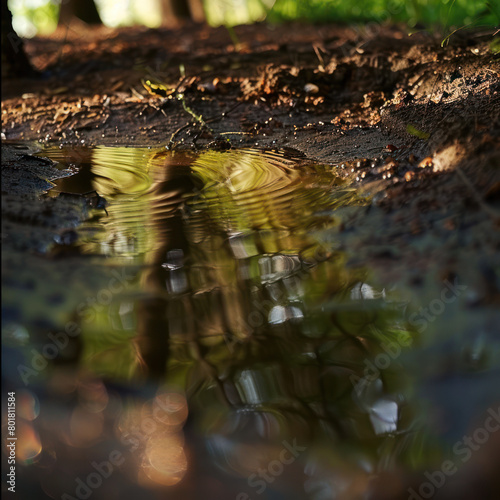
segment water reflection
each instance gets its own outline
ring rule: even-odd
[[[180,498],[201,498],[184,476],[207,488],[207,498],[241,498],[275,493],[287,498],[323,498],[360,493],[378,464],[378,449],[387,439],[396,444],[386,453],[403,462],[412,449],[401,444],[411,423],[396,361],[367,375],[367,361],[383,351],[382,346],[389,341],[408,347],[413,336],[402,318],[397,297],[371,283],[366,269],[346,267],[344,255],[318,243],[317,233],[325,228],[334,231],[338,224],[335,209],[367,203],[337,177],[333,166],[314,165],[284,152],[247,150],[190,154],[131,148],[97,148],[77,154],[86,191],[94,190],[107,199],[109,216],[99,212],[82,228],[81,251],[107,257],[107,264],[133,270],[140,277],[96,312],[95,321],[82,325],[85,353],[81,363],[85,370],[99,375],[100,381],[77,382],[78,403],[70,413],[65,442],[78,449],[96,445],[105,439],[107,419],[117,421],[115,435],[133,458],[133,483],[143,488],[176,487]],[[103,380],[124,381],[156,383],[154,398],[120,397],[113,403]],[[45,154],[68,163],[75,152],[54,150]],[[189,443],[183,438],[188,409],[194,426]],[[56,189],[75,193],[75,180],[62,179]],[[157,411],[167,400],[169,411]]]
[[[186,399],[180,394],[171,392],[161,392],[150,402],[144,403],[141,408],[133,405],[125,410],[121,416],[117,431],[122,442],[130,445],[135,454],[139,470],[138,481],[146,486],[157,485],[172,486],[178,483],[185,476],[187,469],[187,459],[184,449],[184,438],[182,430],[188,412]]]

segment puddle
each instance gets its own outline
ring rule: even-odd
[[[32,426],[36,453],[28,459],[42,466],[49,461],[53,483],[42,482],[43,493],[52,497],[75,493],[75,478],[58,479],[63,456],[84,480],[93,461],[111,460],[111,452],[120,453],[120,472],[105,480],[105,487],[93,490],[94,498],[105,498],[107,489],[115,488],[121,498],[150,498],[153,491],[174,498],[285,498],[289,499],[356,498],[369,488],[371,476],[378,470],[425,462],[435,450],[416,429],[402,360],[418,334],[407,320],[405,299],[401,291],[383,289],[373,282],[368,268],[346,266],[346,257],[334,244],[339,224],[336,209],[365,205],[369,202],[337,177],[335,166],[318,165],[282,152],[247,150],[185,154],[148,149],[99,147],[94,149],[46,149],[44,155],[60,162],[62,168],[79,169],[76,175],[58,180],[49,195],[96,192],[107,201],[106,210],[93,209],[93,217],[77,230],[81,253],[99,258],[96,267],[114,266],[115,279],[83,301],[73,318],[81,350],[75,374],[56,364],[40,378],[49,390],[42,405],[61,415]],[[318,238],[327,229],[332,236],[327,247]],[[42,453],[39,434],[43,434],[46,449]],[[34,400],[36,391],[26,393]]]
[[[78,169],[78,174],[58,180],[49,196],[58,196],[59,192],[80,194],[95,192],[107,200],[109,216],[100,218],[99,222],[103,230],[103,240],[87,247],[88,251],[119,257],[125,255],[139,262],[152,259],[149,253],[163,246],[187,252],[189,245],[197,245],[204,239],[211,246],[215,241],[224,240],[233,250],[226,256],[231,259],[276,252],[298,253],[311,244],[307,234],[312,230],[336,224],[332,212],[337,206],[367,203],[353,189],[342,187],[342,181],[336,177],[332,166],[318,166],[287,154],[249,150],[202,153],[198,156],[180,153],[130,148],[106,148],[61,150],[47,149],[43,154],[59,162],[66,169]],[[168,233],[170,242],[163,241]]]

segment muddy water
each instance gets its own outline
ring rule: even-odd
[[[334,237],[339,228],[338,212],[370,203],[336,176],[336,166],[317,165],[283,152],[248,150],[191,154],[129,148],[97,148],[93,149],[47,149],[44,155],[79,173],[59,180],[49,196],[87,195],[92,215],[78,230],[74,243],[84,257],[96,258],[96,272],[113,265],[116,278],[86,298],[59,335],[61,350],[70,349],[75,337],[81,343],[79,355],[70,367],[53,361],[44,371],[43,385],[53,399],[26,390],[27,407],[45,407],[45,424],[31,426],[32,435],[25,461],[34,464],[33,490],[53,498],[91,494],[93,498],[151,498],[291,499],[354,498],[369,490],[371,475],[391,464],[404,467],[429,453],[415,429],[403,361],[416,339],[416,330],[406,321],[403,293],[376,286],[366,268],[349,266]]]

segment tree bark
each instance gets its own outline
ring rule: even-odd
[[[205,22],[205,15],[202,0],[161,0],[162,10],[162,25],[169,27],[175,27],[180,25],[183,21],[190,20],[197,22]]]
[[[12,15],[9,9],[7,0],[1,0],[1,50],[2,78],[9,77],[34,76],[37,74],[31,65],[27,56],[24,50],[24,45],[22,40],[13,29],[12,24]]]
[[[64,24],[70,24],[73,18],[76,18],[88,24],[103,24],[94,1],[92,0],[62,0],[60,8],[59,19],[59,25]]]

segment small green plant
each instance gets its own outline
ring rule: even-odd
[[[441,42],[441,46],[444,47],[448,44],[450,39],[453,35],[459,31],[464,30],[471,28],[475,28],[488,27],[495,23],[496,25],[500,24],[500,10],[496,11],[494,7],[487,0],[484,4],[485,8],[469,23],[459,27],[450,32]],[[450,13],[451,13],[456,1],[454,0],[450,7]],[[484,23],[481,25],[477,24],[480,22]],[[497,31],[495,34],[499,33]]]
[[[227,30],[232,42],[235,49],[237,51],[240,46],[240,41],[233,27],[229,25],[227,25],[225,26]]]
[[[184,94],[180,93],[176,96],[181,103],[183,107],[183,108],[188,114],[192,116],[195,121],[199,123],[201,127],[206,127],[210,130],[202,116],[195,113],[187,104],[185,99]]]
[[[500,38],[494,38],[492,42],[490,44],[490,51],[495,55],[500,53]]]
[[[427,140],[430,136],[430,134],[421,130],[417,129],[414,125],[408,124],[406,128],[406,131],[411,135],[423,140]]]

